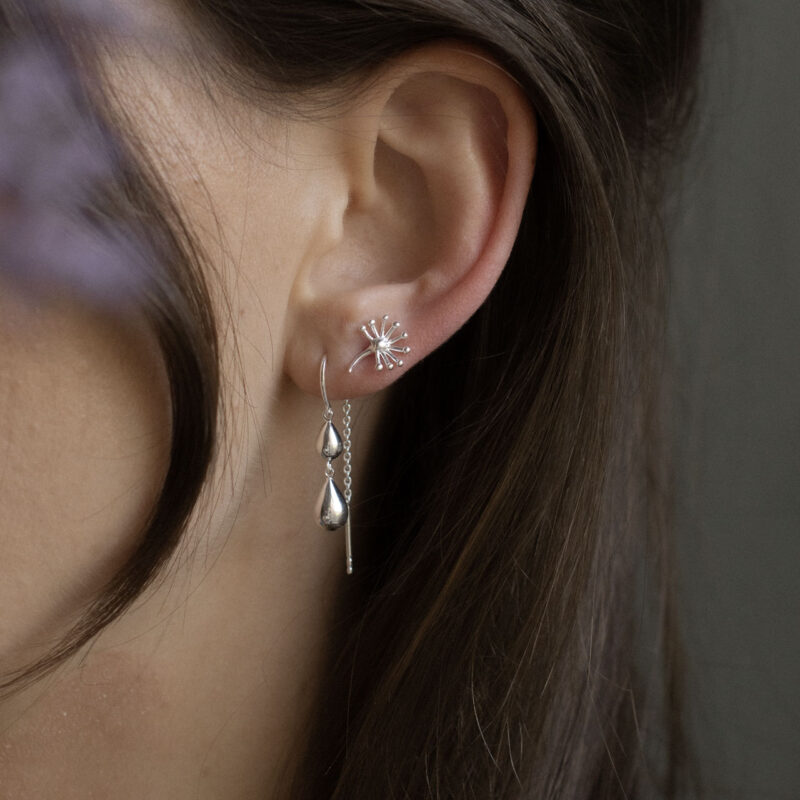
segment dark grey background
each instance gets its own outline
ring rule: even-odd
[[[677,206],[673,253],[674,275],[671,322],[675,381],[675,437],[678,473],[677,516],[688,644],[691,657],[692,726],[711,798],[800,798],[800,0],[720,0],[711,11],[699,137]]]

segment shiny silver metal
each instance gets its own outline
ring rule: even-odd
[[[325,480],[316,505],[316,514],[319,525],[329,530],[335,530],[346,524],[348,517],[348,504],[334,481],[334,469],[332,463],[343,451],[344,447],[340,436],[333,423],[333,410],[328,400],[326,382],[326,371],[327,357],[323,355],[320,366],[320,389],[325,408],[323,414],[324,423],[317,440],[317,449],[321,456],[326,459]]]
[[[374,354],[376,369],[380,371],[387,367],[391,370],[396,366],[403,366],[403,360],[397,357],[410,352],[410,346],[397,344],[407,339],[408,335],[406,330],[399,334],[394,333],[401,323],[395,321],[387,330],[388,314],[382,317],[380,331],[377,327],[376,319],[370,320],[368,324],[362,325],[360,329],[370,343],[365,350],[358,354],[349,367],[348,372],[352,372],[355,366],[365,357]]]
[[[326,420],[332,419],[333,411],[327,396],[326,375],[327,356],[323,354],[320,365],[320,386],[321,394],[325,408],[324,415]]]
[[[337,530],[347,523],[349,515],[347,504],[344,497],[331,476],[326,478],[318,499],[316,508],[317,516],[320,526],[328,530]]]
[[[353,574],[352,542],[350,504],[352,498],[351,433],[351,405],[348,398],[343,402],[343,429],[344,439],[343,448],[344,452],[343,459],[344,465],[343,469],[344,475],[344,497],[348,510],[348,516],[346,524],[346,568],[347,574]]]
[[[320,455],[327,459],[334,459],[341,455],[343,451],[343,443],[340,434],[331,420],[324,422],[317,441],[317,448]]]
[[[324,422],[317,441],[317,449],[321,456],[326,459],[325,481],[315,506],[317,521],[324,528],[332,531],[346,525],[346,573],[352,575],[353,567],[350,505],[352,495],[351,462],[351,433],[350,400],[345,400],[343,406],[344,440],[333,423],[334,413],[327,396],[326,375],[327,356],[323,355],[320,366],[320,390],[324,405],[323,417]],[[334,481],[335,472],[332,461],[344,453],[344,495]]]

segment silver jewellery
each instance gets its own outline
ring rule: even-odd
[[[317,450],[326,461],[325,472],[325,481],[318,499],[316,509],[318,524],[329,530],[336,530],[345,525],[346,561],[346,574],[352,574],[353,568],[350,506],[352,497],[351,454],[351,405],[348,399],[343,400],[343,435],[340,435],[333,422],[334,413],[327,396],[326,379],[327,356],[323,355],[320,365],[320,391],[324,406],[323,416],[324,422],[317,441]],[[383,315],[379,331],[375,319],[360,328],[369,342],[368,347],[357,355],[347,370],[351,373],[357,364],[371,353],[375,355],[375,366],[378,371],[403,366],[404,361],[396,356],[410,353],[410,346],[397,344],[406,340],[409,334],[405,331],[400,334],[395,333],[401,323],[395,322],[387,329],[388,315]],[[334,480],[335,474],[333,461],[343,454],[344,492],[339,489]]]
[[[352,372],[354,367],[372,352],[375,356],[375,365],[378,371],[383,370],[385,365],[390,370],[396,366],[403,366],[403,360],[396,357],[410,352],[410,347],[396,344],[408,338],[407,330],[395,336],[395,332],[401,323],[395,321],[387,330],[386,325],[389,318],[389,314],[382,316],[380,331],[376,328],[376,320],[372,319],[367,325],[362,325],[360,329],[364,334],[369,342],[368,347],[358,355],[350,365],[348,372]]]
[[[317,440],[317,449],[321,456],[326,459],[325,480],[316,505],[317,518],[320,526],[329,530],[335,530],[346,525],[346,574],[352,574],[353,568],[350,515],[349,507],[352,495],[351,462],[351,434],[350,401],[345,399],[343,407],[344,440],[333,423],[334,413],[327,396],[326,383],[326,369],[327,357],[323,355],[320,366],[320,389],[325,408],[323,414],[324,423]],[[334,480],[335,472],[332,461],[344,453],[344,494],[340,490]]]

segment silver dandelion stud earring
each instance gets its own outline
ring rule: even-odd
[[[360,329],[369,342],[368,347],[357,356],[350,365],[348,371],[352,373],[353,369],[359,362],[370,354],[374,354],[376,369],[380,371],[387,367],[391,370],[396,366],[403,366],[403,359],[397,357],[410,352],[410,347],[404,344],[408,336],[407,331],[395,333],[400,324],[397,320],[387,329],[389,314],[382,316],[380,330],[378,330],[376,320],[372,319]]]

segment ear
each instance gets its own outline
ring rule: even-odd
[[[363,95],[332,124],[331,131],[338,138],[334,155],[348,196],[330,199],[330,237],[323,253],[318,247],[298,271],[289,300],[285,371],[304,391],[319,394],[319,366],[322,355],[327,354],[327,383],[330,399],[365,395],[386,386],[447,340],[482,304],[500,276],[516,238],[533,175],[536,149],[536,122],[527,98],[514,79],[482,51],[459,43],[441,42],[407,53],[385,65]],[[347,371],[354,359],[369,346],[370,319],[380,328],[384,314],[388,314],[387,327],[399,321],[394,335],[409,332],[396,346],[410,351],[394,354],[404,364],[378,371],[373,352]]]

